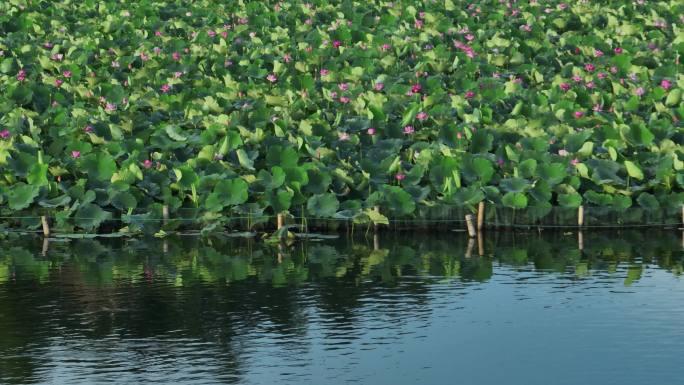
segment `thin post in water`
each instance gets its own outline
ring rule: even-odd
[[[169,221],[169,209],[168,205],[163,205],[162,209],[162,213],[163,225],[167,225]]]
[[[280,230],[284,225],[284,217],[283,213],[278,213],[277,216],[277,229]]]
[[[49,237],[50,235],[50,230],[48,220],[46,216],[41,216],[41,219],[43,234],[45,237]]]
[[[468,233],[470,237],[475,237],[476,235],[476,231],[475,226],[473,222],[473,217],[471,214],[467,214],[465,217]]]
[[[584,206],[582,205],[581,204],[578,208],[578,226],[581,227],[584,225]]]
[[[485,202],[481,201],[478,206],[477,221],[477,232],[481,232],[484,226],[485,206]]]

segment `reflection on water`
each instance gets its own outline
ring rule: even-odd
[[[449,383],[483,384],[512,383],[539,384],[678,383],[678,358],[684,354],[684,321],[681,236],[672,232],[624,233],[584,234],[581,251],[576,234],[522,235],[491,233],[478,245],[457,232],[431,236],[420,234],[386,234],[380,239],[339,239],[280,246],[247,239],[186,237],[161,240],[53,240],[44,254],[42,239],[13,237],[0,241],[0,383],[157,383],[326,384],[358,383],[379,384]]]

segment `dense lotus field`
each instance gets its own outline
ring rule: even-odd
[[[226,224],[227,217],[259,218],[286,211],[296,216],[382,222],[389,218],[419,217],[439,206],[471,209],[483,200],[494,206],[524,210],[541,219],[554,207],[596,206],[621,211],[635,206],[643,210],[679,210],[684,200],[684,66],[684,3],[677,1],[455,1],[196,1],[4,0],[0,7],[0,217],[15,217],[22,226],[38,226],[37,215],[49,215],[57,228],[93,230],[109,219],[122,220],[121,226],[134,233],[162,216],[162,205],[169,205],[171,217],[191,218],[209,228]]]

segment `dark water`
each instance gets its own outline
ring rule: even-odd
[[[471,244],[459,233],[432,235],[404,233],[383,235],[378,244],[362,238],[300,243],[283,248],[243,239],[216,238],[205,240],[189,237],[163,240],[79,240],[50,242],[46,255],[42,255],[42,239],[22,237],[0,240],[0,383],[96,384],[101,383],[132,384],[145,383],[340,384],[683,384],[682,361],[684,354],[684,283],[682,279],[682,237],[676,232],[584,234],[582,251],[578,247],[577,234],[489,234],[481,245]]]

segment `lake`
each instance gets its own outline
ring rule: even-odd
[[[0,383],[97,384],[101,383],[266,384],[679,384],[683,382],[680,359],[684,356],[684,297],[682,236],[678,231],[584,232],[580,243],[577,232],[488,233],[478,243],[459,232],[425,233],[386,233],[313,240],[285,245],[234,237],[174,237],[166,239],[54,239],[44,246],[42,238],[14,235],[0,241]]]

